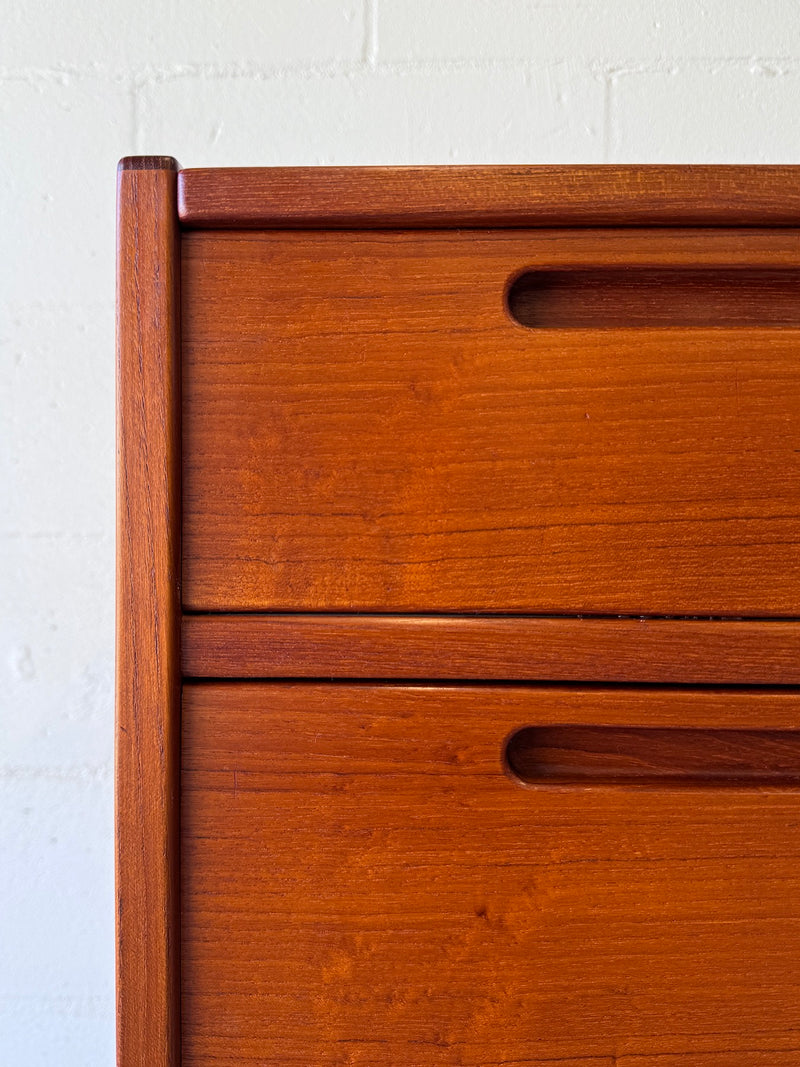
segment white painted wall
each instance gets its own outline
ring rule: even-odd
[[[16,1067],[91,1067],[113,1063],[112,704],[113,631],[114,387],[113,321],[115,164],[123,153],[173,154],[185,165],[608,162],[800,162],[800,4],[795,0],[214,0],[3,0],[0,4],[0,812],[0,1064]]]

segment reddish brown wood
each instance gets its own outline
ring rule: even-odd
[[[178,1067],[180,1062],[178,1008],[178,800],[180,688],[179,527],[180,501],[178,236],[175,162],[124,161],[118,176],[118,298],[117,343],[118,373],[116,755],[117,992],[118,1067]]]
[[[800,225],[800,197],[796,169],[791,166],[599,166],[523,166],[244,168],[182,170],[179,179],[179,208],[183,226],[204,228],[341,227],[365,228],[408,227],[720,225]]]
[[[785,270],[712,267],[688,268],[612,268],[541,270],[523,273],[511,286],[508,297],[509,313],[522,325],[535,329],[597,329],[644,327],[760,328],[800,326],[800,270]]]
[[[506,745],[505,758],[509,771],[530,786],[556,785],[589,786],[728,788],[800,788],[800,730],[704,729],[693,727],[656,728],[637,726],[553,725],[525,727],[513,734]]]
[[[570,618],[404,616],[209,614],[182,618],[182,661],[184,674],[191,677],[244,678],[407,678],[584,681],[719,684],[800,684],[800,626],[793,622],[705,620]]]
[[[127,156],[120,160],[118,166],[118,172],[131,170],[136,171],[178,171],[179,167],[176,160],[169,156]]]
[[[796,282],[800,272],[800,199],[795,168],[386,168],[176,172],[172,159],[131,157],[120,163],[117,837],[119,1067],[374,1067],[586,1065],[632,1067],[797,1067],[800,791],[793,783],[800,741],[798,581],[800,416]],[[523,327],[509,316],[509,287],[525,271],[537,273],[523,300]],[[452,678],[452,686],[344,682],[344,678]],[[182,670],[201,679],[253,675],[253,682],[185,682],[179,707]],[[183,282],[184,339],[179,349],[178,264]],[[178,596],[181,533],[185,550],[183,606]]]
[[[695,230],[633,231],[350,232],[190,233],[184,237],[184,606],[193,610],[246,610],[790,616],[800,613],[797,546],[800,536],[800,368],[797,330],[768,328],[533,330],[515,325],[504,307],[504,288],[521,270],[588,267],[799,269],[800,231]]]
[[[185,687],[182,745],[184,1067],[383,1065],[581,1065],[757,1067],[797,1063],[800,935],[800,790],[525,787],[505,775],[501,756],[506,737],[524,724],[786,730],[800,722],[800,694],[782,691],[543,687],[419,687],[227,683]]]

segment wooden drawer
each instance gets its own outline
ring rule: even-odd
[[[570,687],[419,687],[234,683],[186,686],[183,701],[182,812],[183,1063],[188,1067],[322,1065],[533,1064],[729,1065],[796,1064],[800,936],[800,790],[800,745],[798,692]],[[522,726],[550,727],[547,744],[565,723],[583,724],[575,747],[543,749],[524,766],[527,789],[503,768],[504,744]],[[612,734],[614,750],[585,741]],[[613,784],[596,772],[605,759]],[[698,737],[680,748],[688,725]]]
[[[800,230],[568,230],[188,232],[183,237],[183,599],[188,610],[278,610],[455,611],[786,616],[798,612],[800,509]],[[531,326],[520,325],[509,313],[509,287],[516,278],[512,306]]]

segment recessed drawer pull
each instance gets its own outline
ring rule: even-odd
[[[650,728],[568,725],[564,726],[526,726],[513,733],[505,744],[504,759],[508,771],[521,782],[528,785],[666,785],[702,787],[747,786],[800,786],[800,731],[684,728]]]
[[[622,268],[559,269],[527,271],[516,278],[507,292],[509,314],[521,325],[532,328],[578,328],[675,327],[800,327],[800,271],[765,268],[654,268],[633,266]]]

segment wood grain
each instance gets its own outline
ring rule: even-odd
[[[117,1060],[119,1067],[178,1067],[180,1062],[178,1008],[178,798],[180,690],[179,601],[180,488],[178,234],[175,162],[169,169],[162,159],[158,167],[122,166],[118,176],[118,249],[117,348],[118,370],[116,752],[117,1004]]]
[[[509,312],[519,324],[536,329],[598,329],[644,327],[668,328],[683,327],[719,328],[800,326],[800,271],[714,267],[677,269],[671,268],[626,267],[528,271],[514,281],[508,295]]]
[[[185,686],[182,762],[183,878],[183,1034],[185,1067],[369,1065],[581,1065],[748,1067],[798,1063],[797,1019],[800,937],[800,791],[728,789],[525,788],[508,778],[501,762],[505,738],[525,724],[787,730],[800,723],[800,694],[790,691],[543,687],[421,687],[228,683]]]
[[[170,156],[127,156],[120,159],[118,166],[118,172],[131,170],[136,171],[179,171],[179,166],[176,160]]]
[[[796,169],[791,166],[515,166],[246,168],[188,169],[179,174],[179,209],[183,226],[204,228],[369,227],[610,226],[736,226],[759,225],[792,226],[800,225],[800,197]]]
[[[570,725],[524,727],[513,734],[506,744],[505,758],[508,769],[524,783],[532,786],[551,785],[593,786],[727,788],[776,788],[780,786],[800,790],[800,730],[783,731],[673,727],[668,728]]]
[[[182,171],[168,157],[126,157],[119,166],[117,707],[118,1067],[457,1067],[797,1067],[800,990],[800,789],[793,783],[800,742],[800,500],[800,381],[797,280],[800,275],[800,189],[794,167],[279,168]]]
[[[182,665],[185,676],[221,678],[300,678],[475,679],[725,684],[800,684],[800,627],[797,623],[778,621],[506,617],[485,617],[300,614],[208,614],[182,617]]]
[[[797,543],[800,539],[800,370],[797,330],[772,328],[526,329],[511,321],[504,304],[505,288],[520,271],[596,267],[797,269],[800,264],[800,231],[625,230],[621,231],[355,232],[188,233],[183,241],[184,387],[184,606],[194,611],[285,610],[739,616],[796,616],[800,605]]]

